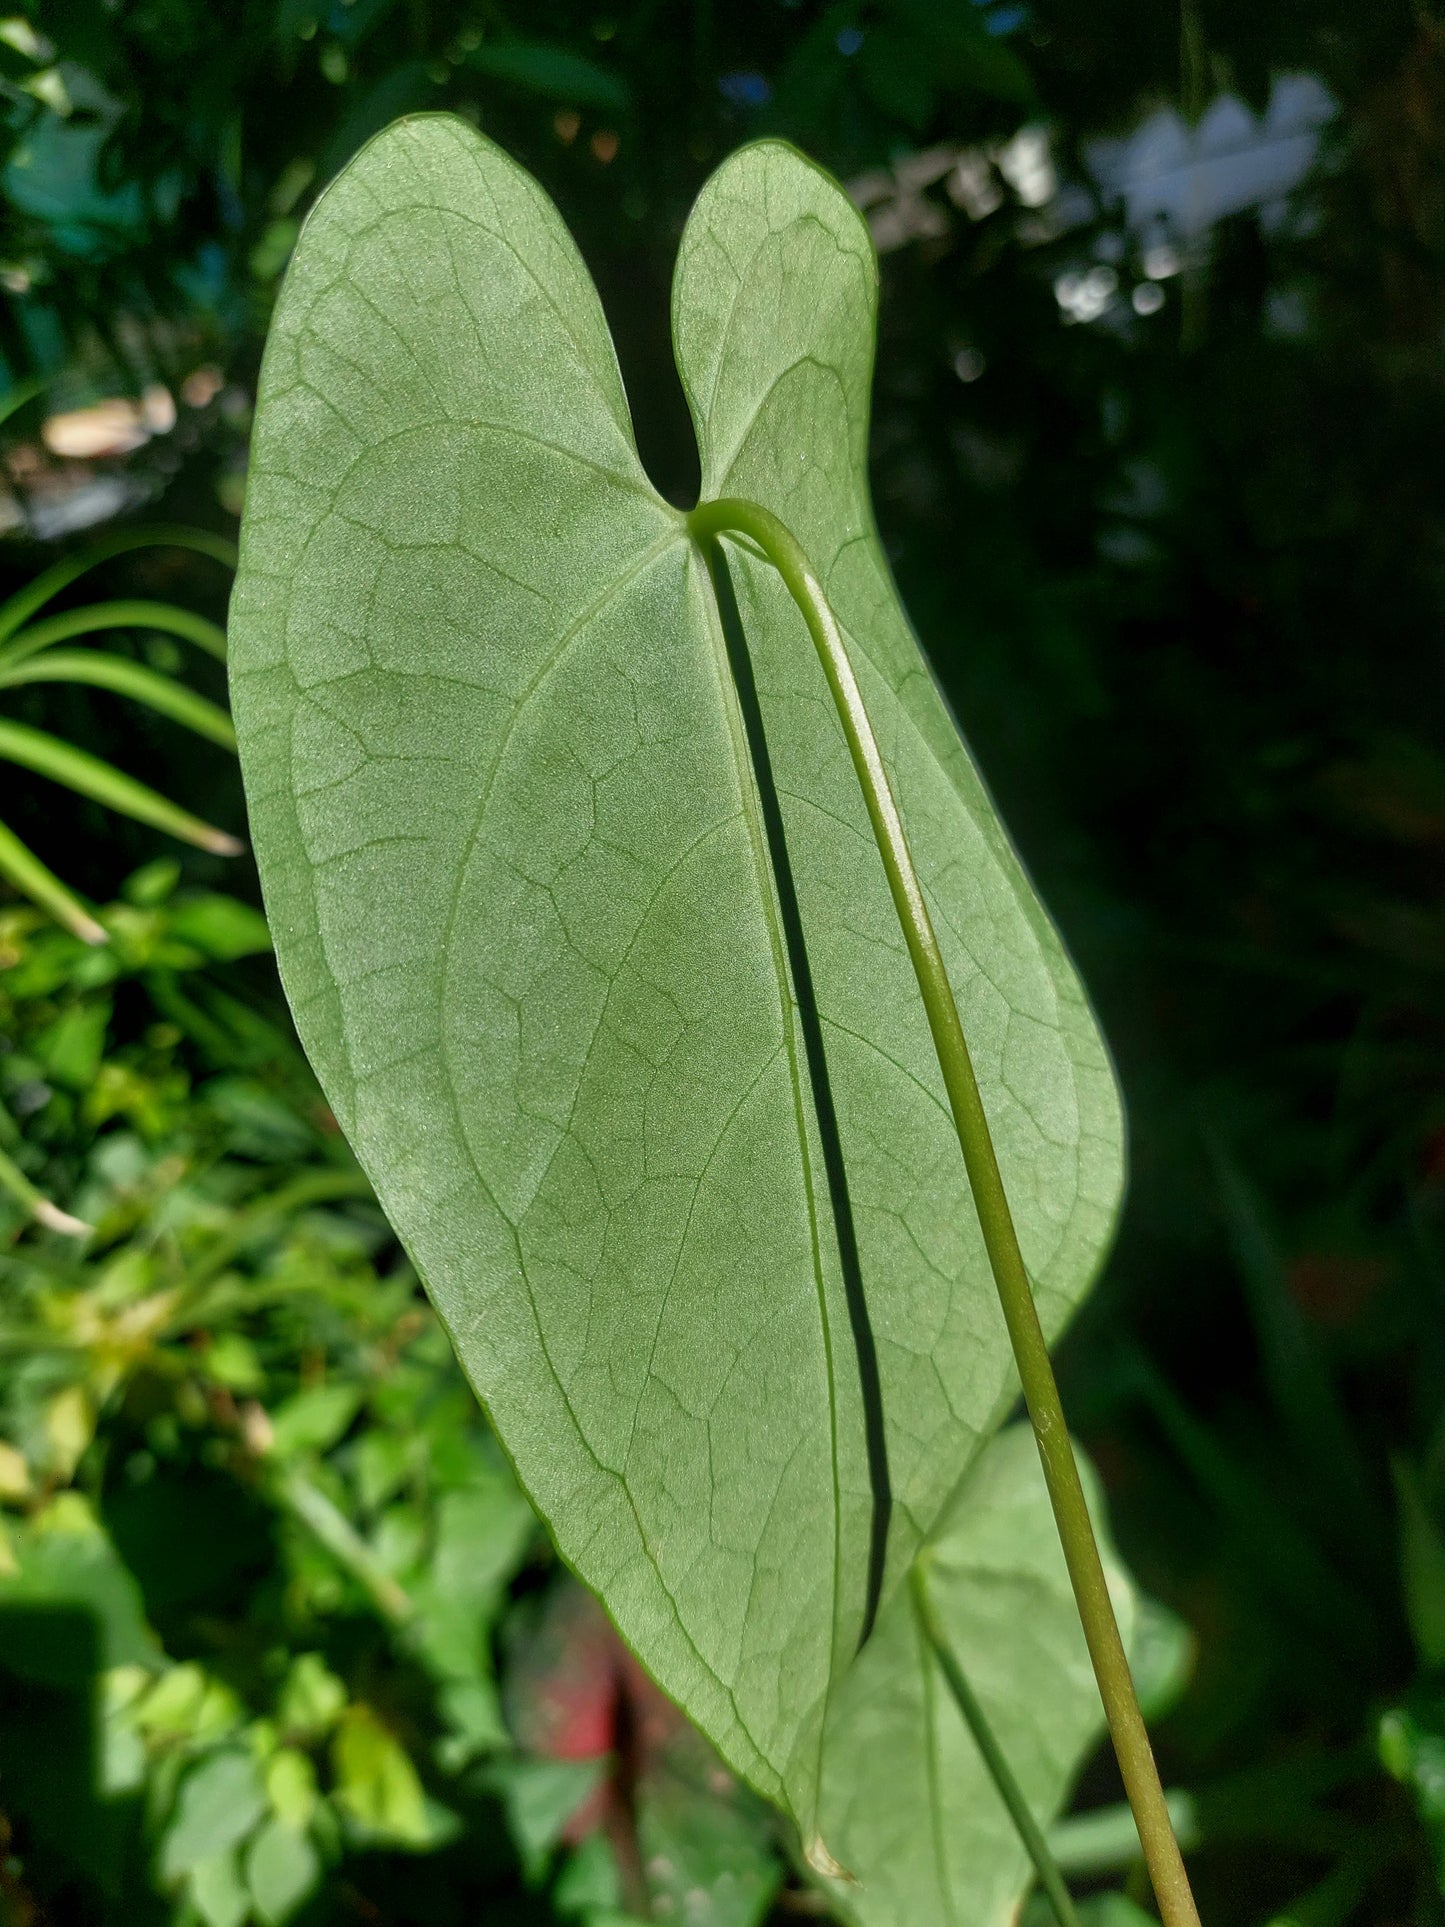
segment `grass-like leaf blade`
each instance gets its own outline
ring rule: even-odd
[[[8,640],[43,607],[85,573],[120,555],[148,548],[175,547],[209,557],[228,569],[236,567],[236,546],[223,536],[181,525],[138,525],[114,530],[90,542],[85,549],[56,562],[0,604],[0,641]]]
[[[95,756],[31,726],[0,717],[0,758],[34,771],[112,809],[215,854],[237,854],[242,846],[229,834],[191,814],[142,783]]]
[[[13,667],[0,663],[0,688],[27,683],[68,682],[99,688],[136,700],[227,749],[235,749],[234,730],[226,711],[173,678],[123,657],[100,651],[54,649],[47,650]]]
[[[191,642],[221,662],[226,659],[225,631],[208,619],[177,605],[140,598],[93,603],[33,621],[12,635],[0,650],[0,667],[16,663],[57,642],[111,630],[128,629],[166,633]]]
[[[66,929],[86,943],[99,944],[107,941],[107,932],[74,892],[42,862],[7,824],[0,822],[0,874],[20,892],[44,910]]]

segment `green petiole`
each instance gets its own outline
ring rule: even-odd
[[[688,516],[689,532],[704,548],[725,534],[749,539],[777,570],[807,624],[838,713],[926,1012],[1035,1437],[1072,1586],[1115,1750],[1164,1927],[1199,1927],[1199,1918],[1138,1702],[1092,1527],[1054,1376],[959,1014],[892,790],[849,657],[822,586],[796,538],[772,512],[745,500],[723,499],[699,504]]]

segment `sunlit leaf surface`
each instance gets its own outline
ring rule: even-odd
[[[823,1717],[872,1614],[1008,1401],[1007,1345],[896,929],[806,637],[772,582],[734,553],[743,634],[716,600],[683,522],[641,472],[614,354],[594,289],[553,207],[518,166],[461,122],[427,117],[390,128],[330,188],[306,226],[280,302],[263,373],[231,644],[234,707],[268,909],[296,1021],[335,1111],[447,1321],[465,1367],[565,1557],[601,1596],[629,1644],[745,1776],[815,1832]],[[789,520],[818,561],[853,641],[950,961],[1023,1238],[1052,1326],[1087,1284],[1107,1235],[1120,1177],[1119,1115],[1105,1059],[1076,983],[937,698],[876,551],[862,483],[873,280],[865,235],[838,188],[773,143],[737,156],[709,185],[684,241],[677,286],[678,355],[699,422],[708,490],[748,491]]]

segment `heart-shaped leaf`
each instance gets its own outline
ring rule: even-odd
[[[850,1878],[828,1882],[836,1906],[861,1927],[914,1927],[923,1922],[965,1922],[967,1927],[1007,1927],[1032,1874],[1025,1849],[921,1629],[908,1589],[900,1589],[881,1613],[874,1635],[835,1696],[828,1727],[820,1818],[830,1849],[846,1865]],[[1031,1432],[1019,1424],[992,1439],[952,1503],[926,1556],[933,1610],[1036,1819],[1046,1824],[1057,1812],[1084,1757],[1103,1731],[1102,1711]],[[1128,1641],[1134,1621],[1133,1589],[1100,1535],[1122,1634]]]
[[[231,639],[233,701],[267,906],[296,1021],[330,1100],[431,1293],[530,1495],[635,1652],[741,1773],[814,1832],[824,1711],[876,1609],[1011,1396],[1007,1343],[901,943],[816,664],[793,608],[754,562],[733,552],[741,613],[720,605],[686,525],[641,472],[615,359],[594,289],[554,209],[524,171],[461,122],[431,117],[396,124],[359,155],[310,216],[283,290],[263,370]],[[930,682],[878,554],[862,480],[874,276],[865,234],[838,189],[787,148],[768,143],[733,158],[703,193],[679,262],[676,333],[711,487],[724,477],[792,521],[837,597],[938,921],[1046,1319],[1055,1328],[1088,1282],[1108,1233],[1121,1168],[1118,1103],[1080,991]]]

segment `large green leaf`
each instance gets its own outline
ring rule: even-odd
[[[875,1633],[835,1697],[828,1728],[821,1812],[824,1837],[851,1877],[828,1882],[838,1909],[864,1927],[918,1927],[918,1923],[958,1923],[960,1927],[1006,1927],[1014,1918],[1031,1873],[1025,1849],[920,1628],[908,1589],[899,1589],[881,1614]],[[1084,1756],[1102,1734],[1103,1716],[1032,1434],[1021,1424],[995,1437],[952,1502],[927,1555],[931,1598],[957,1658],[1036,1818],[1045,1823],[1059,1810]],[[1133,1627],[1134,1599],[1127,1578],[1105,1545],[1106,1568],[1126,1643]]]
[[[597,295],[555,211],[523,170],[461,122],[427,116],[380,135],[317,204],[288,272],[263,370],[231,641],[234,712],[276,951],[300,1029],[335,1111],[447,1321],[462,1360],[565,1557],[602,1596],[627,1641],[741,1772],[814,1831],[824,1709],[868,1625],[891,1505],[894,1579],[1010,1398],[1007,1344],[891,910],[802,626],[751,561],[734,556],[747,648],[720,610],[683,519],[646,481]],[[934,904],[1048,1322],[1056,1327],[1097,1264],[1119,1184],[1119,1119],[1107,1065],[1077,986],[933,690],[878,556],[861,484],[873,275],[865,237],[838,189],[785,147],[739,155],[706,191],[679,262],[678,351],[698,413],[708,481],[747,487],[797,528],[839,600]]]

